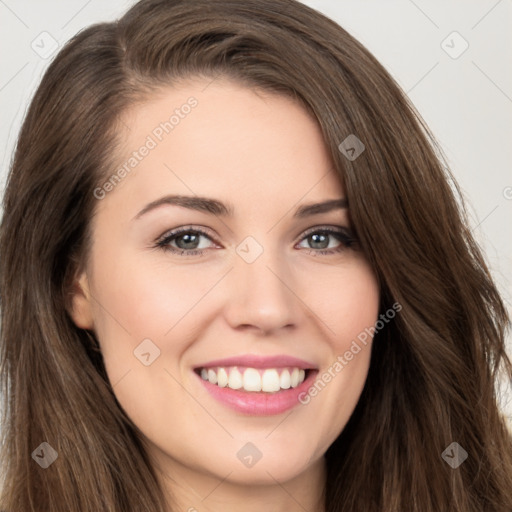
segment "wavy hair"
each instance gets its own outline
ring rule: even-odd
[[[164,512],[170,509],[143,446],[139,430],[117,403],[94,334],[76,327],[69,316],[71,279],[82,265],[91,241],[90,222],[97,205],[93,190],[112,173],[112,155],[119,146],[119,118],[128,107],[183,78],[225,76],[247,87],[294,97],[316,118],[349,202],[351,219],[363,250],[380,282],[382,311],[397,301],[403,306],[399,315],[375,335],[368,377],[358,403],[346,427],[326,452],[325,512],[396,512],[401,511],[508,512],[512,510],[512,438],[497,404],[496,386],[501,369],[512,380],[512,364],[505,351],[505,333],[510,320],[468,225],[463,199],[431,133],[395,81],[369,52],[344,29],[315,10],[293,0],[141,0],[116,22],[96,24],[78,33],[59,52],[47,70],[31,102],[18,139],[4,197],[0,239],[0,289],[1,311],[0,366],[4,406],[1,429],[1,474],[0,509],[10,512],[128,512]],[[30,456],[44,440],[58,452],[58,459],[45,471]],[[352,133],[365,144],[365,151],[355,160],[346,159],[337,146]],[[467,460],[454,470],[440,454],[455,440],[469,453]]]

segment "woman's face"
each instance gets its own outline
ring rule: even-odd
[[[73,317],[79,327],[94,329],[100,343],[108,376],[120,405],[143,434],[152,456],[168,474],[181,470],[249,484],[289,480],[316,465],[345,426],[361,394],[369,366],[372,338],[356,352],[353,348],[358,335],[377,321],[379,291],[374,273],[352,239],[344,193],[323,142],[320,129],[303,108],[284,97],[256,92],[219,78],[212,83],[196,80],[165,91],[126,112],[121,122],[123,147],[116,149],[118,165],[95,192],[98,207],[92,222],[93,241],[87,266],[78,279],[81,290],[74,296]]]

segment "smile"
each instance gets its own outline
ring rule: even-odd
[[[312,385],[318,373],[318,368],[314,363],[286,355],[276,356],[258,356],[249,354],[204,363],[195,367],[194,372],[202,386],[215,401],[239,413],[255,416],[263,416],[280,414],[298,406],[303,406],[298,397]]]
[[[307,370],[297,367],[279,368],[259,369],[248,367],[234,367],[227,367],[201,368],[199,372],[202,379],[221,388],[229,387],[234,390],[242,390],[248,392],[258,392],[273,393],[292,388],[295,388],[305,380]]]

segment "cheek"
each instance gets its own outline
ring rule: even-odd
[[[161,426],[170,422],[165,413],[172,403],[172,410],[188,411],[191,406],[191,401],[178,382],[182,380],[179,364],[183,354],[194,338],[193,329],[197,324],[198,304],[218,278],[207,271],[192,270],[192,266],[178,269],[152,263],[133,256],[110,258],[105,253],[94,270],[94,294],[96,299],[95,323],[107,374],[120,404],[135,424],[148,432],[155,428],[154,436],[162,435]],[[144,357],[149,353],[146,362],[150,365],[144,365]]]
[[[304,406],[309,409],[306,421],[312,421],[310,429],[319,429],[325,433],[324,442],[318,449],[318,453],[322,453],[339,434],[349,419],[359,399],[367,377],[370,363],[373,334],[379,311],[380,292],[376,278],[367,263],[362,260],[351,266],[350,272],[345,272],[336,280],[331,280],[322,301],[319,294],[317,300],[318,310],[327,327],[324,332],[329,343],[330,353],[319,373],[315,382],[300,399]]]
[[[113,331],[123,330],[135,344],[146,338],[162,341],[172,336],[172,331],[183,321],[190,321],[194,316],[194,309],[215,283],[218,277],[207,270],[192,269],[192,266],[179,269],[153,263],[138,258],[126,259],[118,258],[115,265],[102,264],[95,274],[95,281],[98,285],[97,290],[102,302],[97,316],[106,320],[98,326],[102,330],[104,340],[112,340]],[[100,284],[107,283],[107,287]]]
[[[341,267],[334,273],[328,275],[322,280],[324,287],[312,287],[309,283],[304,293],[310,303],[315,305],[315,311],[324,323],[331,347],[338,352],[347,350],[350,342],[366,329],[375,325],[379,311],[380,291],[377,281],[369,265],[362,259],[350,261],[350,267],[345,268]]]
[[[343,390],[351,390],[358,397],[366,379],[370,360],[373,335],[376,322],[378,318],[380,298],[380,290],[376,279],[368,264],[362,259],[347,276],[343,288],[334,302],[336,306],[332,313],[334,320],[332,327],[335,334],[330,337],[335,356],[330,367],[330,374],[336,374],[335,369],[344,376],[339,380],[338,385],[343,383]]]

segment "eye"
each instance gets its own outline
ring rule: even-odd
[[[350,248],[354,248],[357,241],[350,229],[342,227],[316,227],[311,229],[301,238],[301,242],[298,246],[307,250],[305,252],[315,255],[319,254],[324,255],[338,253]],[[205,230],[200,228],[189,226],[184,226],[167,233],[157,240],[154,247],[177,254],[181,256],[194,256],[204,254],[210,247],[213,243],[213,238],[211,234]],[[304,242],[310,247],[304,247]]]
[[[349,248],[353,248],[356,244],[356,240],[351,230],[347,228],[316,227],[307,232],[298,247],[304,247],[304,243],[308,244],[310,248],[306,247],[308,253],[317,254],[331,254],[341,252]]]
[[[190,226],[186,226],[167,233],[161,239],[156,242],[156,247],[175,253],[179,253],[181,255],[199,255],[204,253],[204,249],[209,247],[208,243],[202,243],[202,239],[212,240],[211,236],[204,230],[197,228],[191,228]]]

